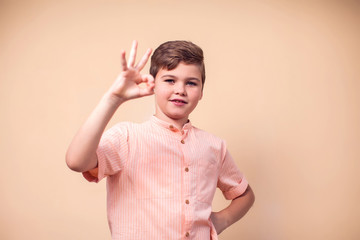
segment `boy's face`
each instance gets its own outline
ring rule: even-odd
[[[181,62],[174,70],[161,69],[157,74],[155,80],[155,90],[156,112],[155,116],[163,120],[172,122],[173,121],[184,124],[188,119],[189,114],[192,112],[197,105],[203,94],[202,89],[201,73],[199,67],[193,64],[185,64]]]

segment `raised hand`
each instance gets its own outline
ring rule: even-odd
[[[109,90],[109,94],[114,98],[120,102],[123,102],[128,100],[145,96],[152,95],[155,84],[154,83],[154,78],[149,74],[141,74],[140,72],[146,64],[151,54],[152,50],[149,48],[139,62],[135,65],[136,56],[137,50],[138,41],[133,41],[132,47],[130,53],[128,62],[127,63],[124,50],[121,54],[121,59],[122,71],[114,83]]]
[[[122,52],[121,57],[122,71],[119,75],[114,83],[111,87],[105,94],[99,103],[74,137],[68,149],[66,156],[66,162],[70,169],[80,172],[84,172],[95,168],[98,164],[98,159],[96,151],[105,128],[113,115],[121,104],[122,103],[130,99],[141,97],[153,94],[154,84],[154,78],[150,75],[144,75],[140,73],[148,60],[152,50],[149,48],[137,65],[135,65],[135,61],[137,48],[137,42],[134,40],[130,54],[128,64],[125,57],[125,51]]]

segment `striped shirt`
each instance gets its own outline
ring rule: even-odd
[[[208,133],[193,126],[189,122],[180,130],[170,124],[152,116],[150,120],[141,124],[129,123],[119,123],[105,132],[102,137],[97,151],[98,159],[98,168],[82,173],[88,181],[99,182],[102,178],[107,177],[107,208],[108,220],[112,238],[117,240],[170,239],[200,239],[218,239],[215,229],[210,219],[212,201],[217,187],[221,190],[225,198],[229,200],[236,198],[245,192],[248,184],[227,150],[224,141]]]

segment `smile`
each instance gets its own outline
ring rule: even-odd
[[[173,99],[169,101],[171,102],[178,106],[183,106],[181,105],[187,104],[187,102],[181,99]]]

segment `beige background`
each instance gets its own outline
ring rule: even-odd
[[[205,52],[207,73],[204,97],[191,119],[194,124],[225,139],[233,156],[253,187],[257,201],[247,216],[221,234],[220,239],[292,240],[303,239],[360,239],[360,183],[358,175],[360,168],[360,1],[277,1],[273,0],[235,1],[88,1],[8,1],[0,0],[0,144],[1,158],[0,191],[0,239],[110,239],[106,218],[105,181],[98,184],[87,183],[80,175],[67,169],[64,158],[67,147],[72,137],[119,73],[121,49],[129,50],[132,39],[140,40],[139,50],[142,54],[148,46],[155,48],[164,41],[179,39],[191,40],[201,46]],[[122,120],[141,122],[149,118],[154,111],[153,96],[127,103],[119,110],[110,125]],[[228,204],[218,191],[213,208],[217,211]]]

